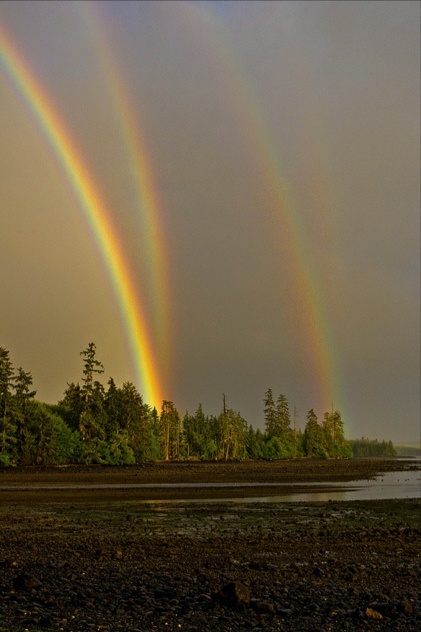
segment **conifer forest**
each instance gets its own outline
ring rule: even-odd
[[[181,415],[172,401],[164,400],[160,411],[145,402],[133,383],[127,381],[119,387],[111,377],[105,387],[100,378],[105,369],[97,357],[96,344],[92,342],[80,353],[83,365],[80,382],[68,383],[61,400],[54,404],[37,401],[31,374],[22,368],[15,369],[5,348],[0,347],[0,466],[26,465],[83,464],[127,465],[155,460],[214,460],[316,458],[348,458],[354,456],[396,456],[392,442],[365,439],[346,441],[341,413],[337,410],[326,412],[320,421],[312,408],[308,411],[304,430],[297,429],[286,395],[275,396],[269,387],[263,397],[265,429],[254,428],[236,411],[226,406],[224,395],[222,410],[218,415],[207,415],[200,403],[195,413]]]

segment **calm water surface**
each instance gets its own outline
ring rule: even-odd
[[[397,472],[388,472],[380,475],[371,480],[362,480],[343,482],[294,483],[288,484],[289,492],[284,492],[280,495],[255,497],[223,498],[223,502],[246,503],[264,502],[268,503],[291,502],[311,502],[335,500],[339,501],[360,500],[421,498],[421,480],[420,459],[414,459],[414,469]],[[280,486],[276,483],[170,483],[168,484],[118,484],[59,486],[0,486],[0,490],[23,489],[32,490],[43,489],[157,489],[229,488],[275,487]],[[221,502],[222,499],[192,499],[186,498],[181,502],[193,502],[208,503]],[[307,492],[294,493],[294,487],[307,488]],[[180,499],[158,501],[165,503],[180,502]],[[316,491],[321,487],[326,487],[326,491]],[[156,501],[139,501],[143,502],[158,502]]]

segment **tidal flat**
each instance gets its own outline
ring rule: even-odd
[[[290,503],[230,502],[219,496],[228,490],[207,487],[189,491],[195,502],[185,502],[186,490],[61,489],[62,485],[93,484],[130,484],[134,478],[145,483],[186,482],[262,482],[255,495],[278,494],[277,487],[264,488],[264,483],[275,482],[286,488],[289,483],[345,481],[369,478],[377,473],[402,468],[402,462],[358,459],[347,461],[292,461],[270,462],[154,464],[129,468],[30,468],[0,471],[0,486],[16,486],[0,492],[0,630],[10,632],[68,630],[74,632],[105,631],[187,630],[191,631],[246,630],[324,631],[361,630],[413,631],[421,629],[421,503],[419,499],[336,502]],[[45,485],[58,489],[18,491],[20,486]]]

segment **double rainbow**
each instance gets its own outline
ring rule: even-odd
[[[30,108],[35,118],[45,134],[71,184],[77,199],[93,234],[109,276],[125,323],[137,379],[145,401],[151,405],[159,406],[162,400],[162,392],[159,373],[155,361],[155,357],[147,324],[135,283],[125,260],[120,242],[112,223],[111,218],[72,138],[53,106],[50,98],[30,70],[29,65],[20,54],[0,24],[0,63]]]

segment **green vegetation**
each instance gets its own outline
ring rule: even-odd
[[[396,451],[396,455],[403,457],[417,457],[421,456],[421,442],[411,442],[409,443],[395,444],[394,446]]]
[[[68,384],[63,397],[57,404],[46,404],[35,399],[36,391],[32,390],[32,375],[21,368],[14,369],[10,360],[8,351],[0,347],[0,466],[23,465],[45,465],[67,463],[127,465],[146,461],[192,459],[210,460],[261,459],[271,460],[300,457],[319,458],[348,458],[352,456],[396,456],[392,443],[363,440],[349,442],[345,438],[340,411],[326,412],[320,424],[313,409],[308,412],[304,432],[292,427],[288,400],[282,393],[275,401],[271,388],[266,391],[264,399],[265,430],[254,429],[237,411],[226,407],[225,399],[220,415],[206,415],[200,404],[194,416],[186,413],[182,419],[172,401],[163,401],[160,412],[146,404],[132,382],[126,382],[119,388],[111,377],[105,387],[97,378],[105,371],[102,363],[96,358],[96,345],[92,343],[80,354],[84,362],[81,382]]]
[[[396,457],[397,455],[396,451],[391,441],[385,442],[387,441],[370,440],[363,437],[361,439],[348,441],[352,451],[352,456],[357,457]]]

